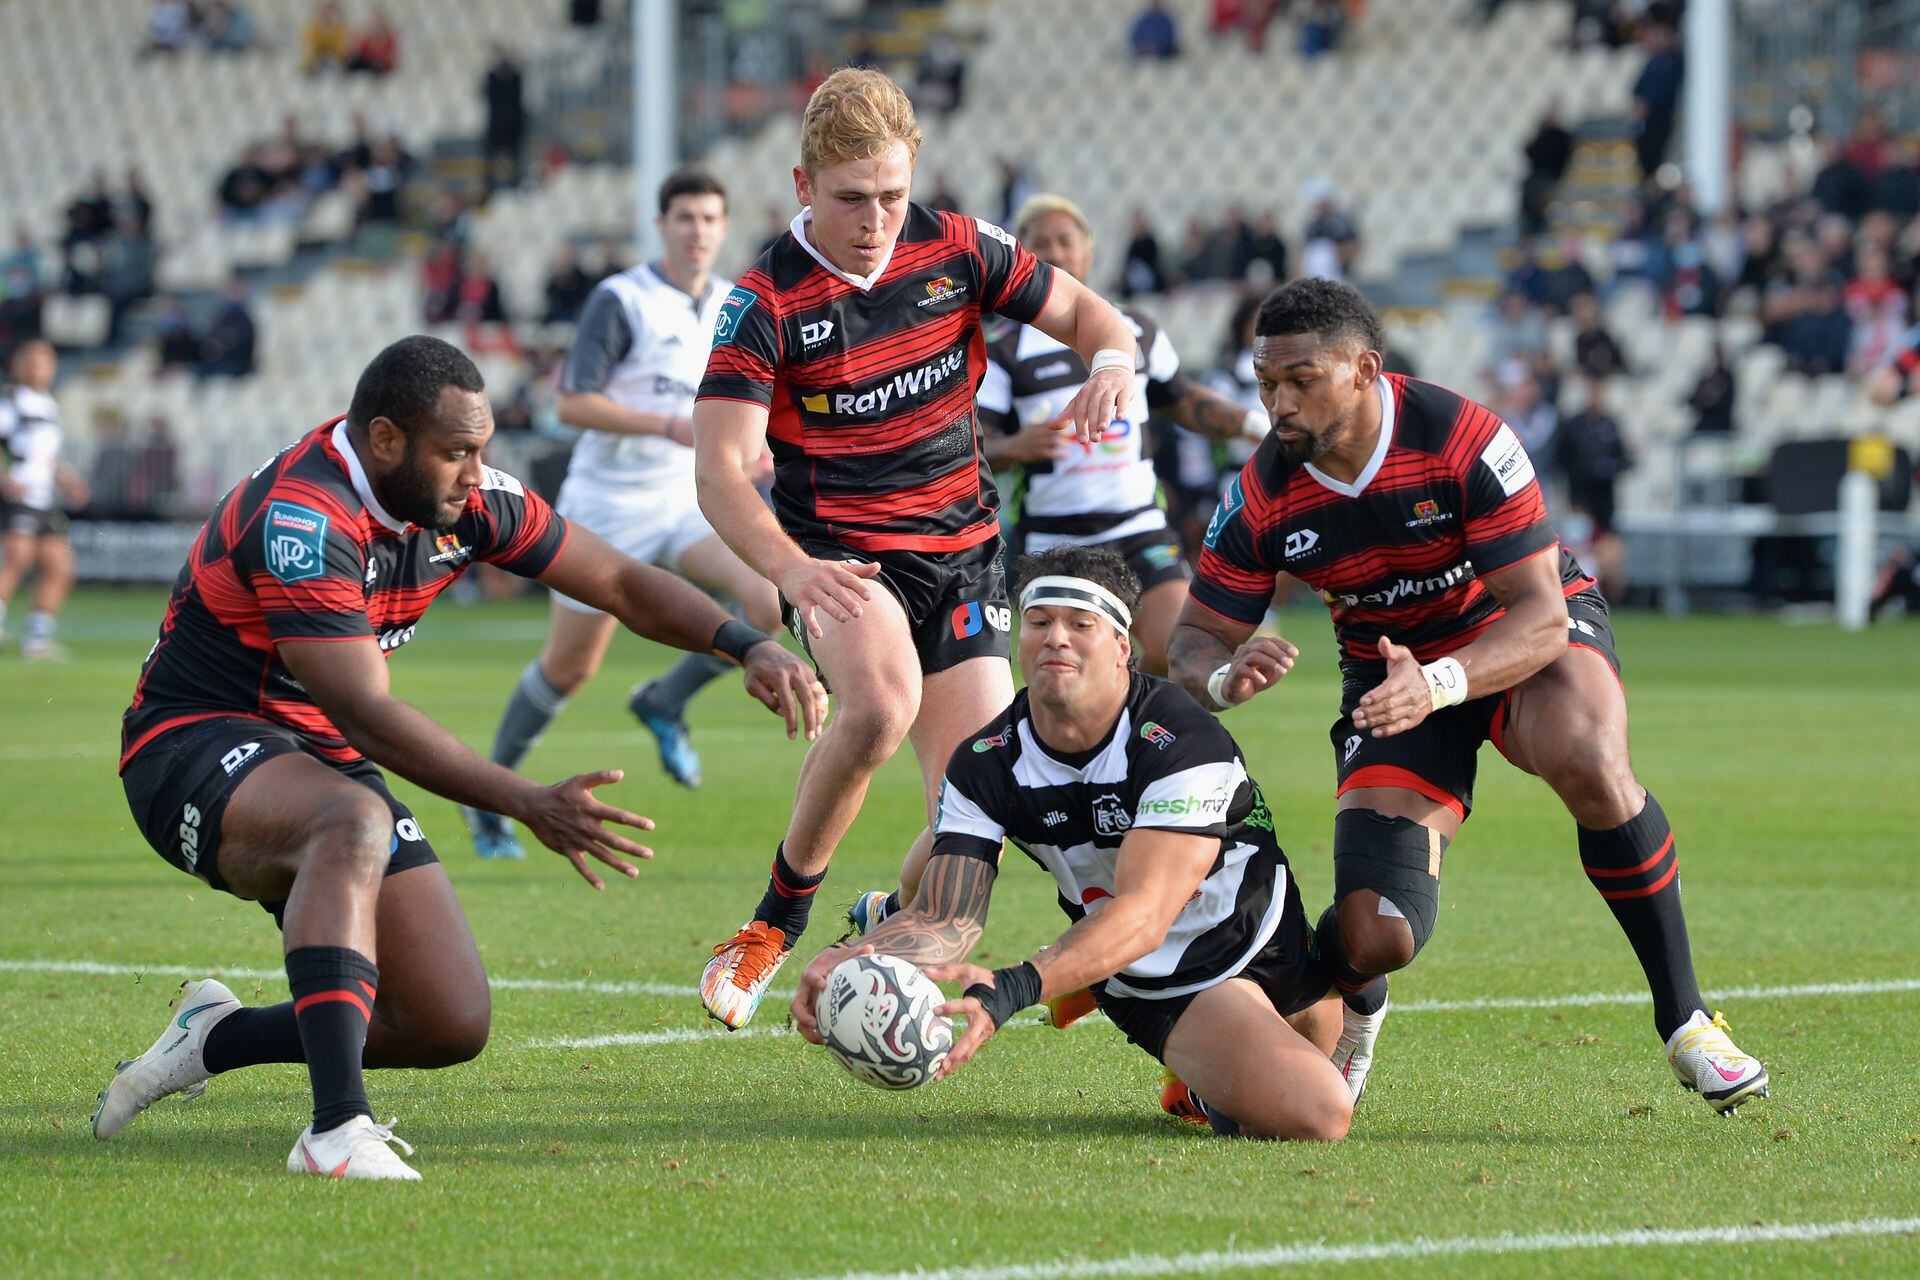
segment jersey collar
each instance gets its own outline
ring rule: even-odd
[[[57,403],[50,394],[22,385],[14,388],[14,403],[23,416],[51,421],[57,417]]]
[[[331,435],[331,442],[344,461],[355,493],[365,507],[384,527],[397,534],[404,533],[407,527],[406,522],[398,520],[388,513],[373,494],[367,475],[349,437],[344,417],[335,426]]]
[[[1311,477],[1325,488],[1349,498],[1357,498],[1364,491],[1380,470],[1391,446],[1396,416],[1395,398],[1384,373],[1376,379],[1382,406],[1381,426],[1376,446],[1365,467],[1351,484],[1332,478],[1311,463],[1305,464],[1305,469]]]
[[[885,272],[897,243],[897,239],[870,275],[863,277],[850,274],[837,267],[832,263],[812,245],[806,233],[810,220],[810,208],[803,208],[795,216],[790,224],[790,231],[798,244],[819,264],[836,277],[865,292],[870,292]]]

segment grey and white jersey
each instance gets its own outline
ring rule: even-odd
[[[1158,504],[1158,486],[1143,427],[1150,405],[1164,398],[1157,394],[1180,373],[1179,358],[1166,334],[1149,317],[1129,309],[1122,312],[1135,331],[1139,349],[1131,417],[1113,422],[1098,443],[1074,446],[1067,457],[1049,462],[1022,464],[1019,475],[1019,523],[1028,551],[1040,551],[1062,543],[1098,543],[1167,527],[1164,513]],[[1031,423],[1056,419],[1065,411],[1088,377],[1088,367],[1077,353],[1030,325],[1007,325],[988,331],[988,367],[975,400],[984,430],[1012,433]]]
[[[57,504],[56,479],[63,437],[56,404],[52,396],[24,386],[16,386],[0,399],[0,449],[8,460],[8,480],[22,488],[19,505],[38,510],[53,510]]]
[[[1275,837],[1271,814],[1227,729],[1180,688],[1164,680],[1135,674],[1123,709],[1106,739],[1090,751],[1066,756],[1040,742],[1028,713],[1028,695],[1023,689],[1006,712],[957,749],[946,772],[935,830],[934,853],[977,857],[998,864],[1004,841],[1011,841],[1054,877],[1062,910],[1076,921],[1113,898],[1118,851],[1130,830],[1148,828],[1187,832],[1217,841],[1219,852],[1195,896],[1183,907],[1160,946],[1107,981],[1107,990],[1126,997],[1165,998],[1201,990],[1239,972],[1273,936],[1286,905],[1288,865]]]
[[[697,388],[704,374],[721,305],[733,285],[726,278],[710,277],[704,294],[696,300],[669,283],[650,263],[607,277],[589,296],[560,378],[562,393],[601,393],[628,409],[690,418]],[[601,487],[692,488],[694,470],[693,448],[656,435],[639,436],[587,430],[574,447],[569,475]]]

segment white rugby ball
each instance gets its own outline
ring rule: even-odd
[[[887,955],[863,955],[845,960],[832,971],[816,1002],[816,1015],[825,1044],[854,1076],[876,1087],[893,1090],[910,1089],[929,1082],[953,1046],[952,1020],[933,1011],[945,999],[936,984],[910,962]]]

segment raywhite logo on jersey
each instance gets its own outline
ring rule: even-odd
[[[826,342],[831,336],[834,330],[833,321],[818,321],[803,325],[801,331],[803,347],[811,347]]]
[[[956,349],[917,369],[895,375],[884,383],[864,392],[823,393],[802,396],[802,407],[811,412],[847,415],[883,414],[896,399],[902,400],[932,391],[965,368],[965,353],[964,349]]]
[[[1310,529],[1302,529],[1289,534],[1285,541],[1284,550],[1285,557],[1289,559],[1297,558],[1306,554],[1316,546],[1319,540],[1317,532]]]
[[[1470,563],[1463,562],[1440,574],[1421,579],[1402,578],[1383,589],[1362,596],[1328,593],[1329,602],[1348,607],[1364,604],[1389,606],[1406,599],[1434,592],[1443,592],[1472,576],[1473,571]]]
[[[1534,467],[1524,447],[1509,425],[1502,423],[1480,456],[1482,462],[1489,467],[1506,495],[1511,497],[1535,479]]]

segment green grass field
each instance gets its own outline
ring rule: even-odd
[[[159,593],[90,593],[70,610],[71,665],[27,668],[9,646],[0,665],[0,1276],[371,1273],[817,1277],[923,1269],[998,1278],[1184,1274],[1459,1276],[1920,1274],[1920,924],[1914,769],[1920,722],[1914,624],[1852,636],[1765,620],[1621,618],[1638,769],[1676,822],[1698,969],[1746,1047],[1768,1061],[1775,1096],[1724,1120],[1679,1088],[1661,1057],[1632,955],[1578,869],[1571,822],[1545,789],[1485,752],[1477,813],[1451,855],[1436,939],[1396,986],[1379,1062],[1348,1142],[1329,1148],[1216,1141],[1157,1112],[1158,1067],[1097,1018],[1064,1033],[1016,1024],[954,1080],[906,1095],[869,1090],[781,1026],[785,1002],[770,1000],[749,1037],[709,1030],[692,990],[706,955],[756,901],[802,753],[731,681],[708,690],[694,710],[708,781],[697,795],[668,785],[622,707],[625,685],[666,658],[628,636],[529,762],[536,776],[621,765],[629,778],[607,795],[658,820],[655,862],[597,895],[553,856],[503,866],[474,860],[451,804],[401,785],[460,888],[497,990],[492,1044],[478,1062],[440,1073],[373,1073],[373,1102],[417,1146],[421,1185],[333,1185],[280,1172],[308,1105],[301,1067],[266,1067],[218,1078],[197,1103],[163,1102],[110,1145],[93,1141],[87,1119],[116,1058],[145,1049],[184,973],[233,973],[245,999],[282,1000],[278,939],[265,914],[174,872],[147,848],[128,818],[114,768],[119,716],[163,605]],[[1283,690],[1227,717],[1271,803],[1311,912],[1330,892],[1332,648],[1324,616],[1302,609],[1286,618],[1307,656]],[[395,664],[397,690],[474,742],[487,741],[507,688],[545,633],[542,606],[437,607]],[[915,774],[905,758],[887,768],[837,860],[803,956],[833,938],[832,907],[890,878],[920,819]],[[1050,881],[1009,858],[981,958],[1008,964],[1060,930]]]

